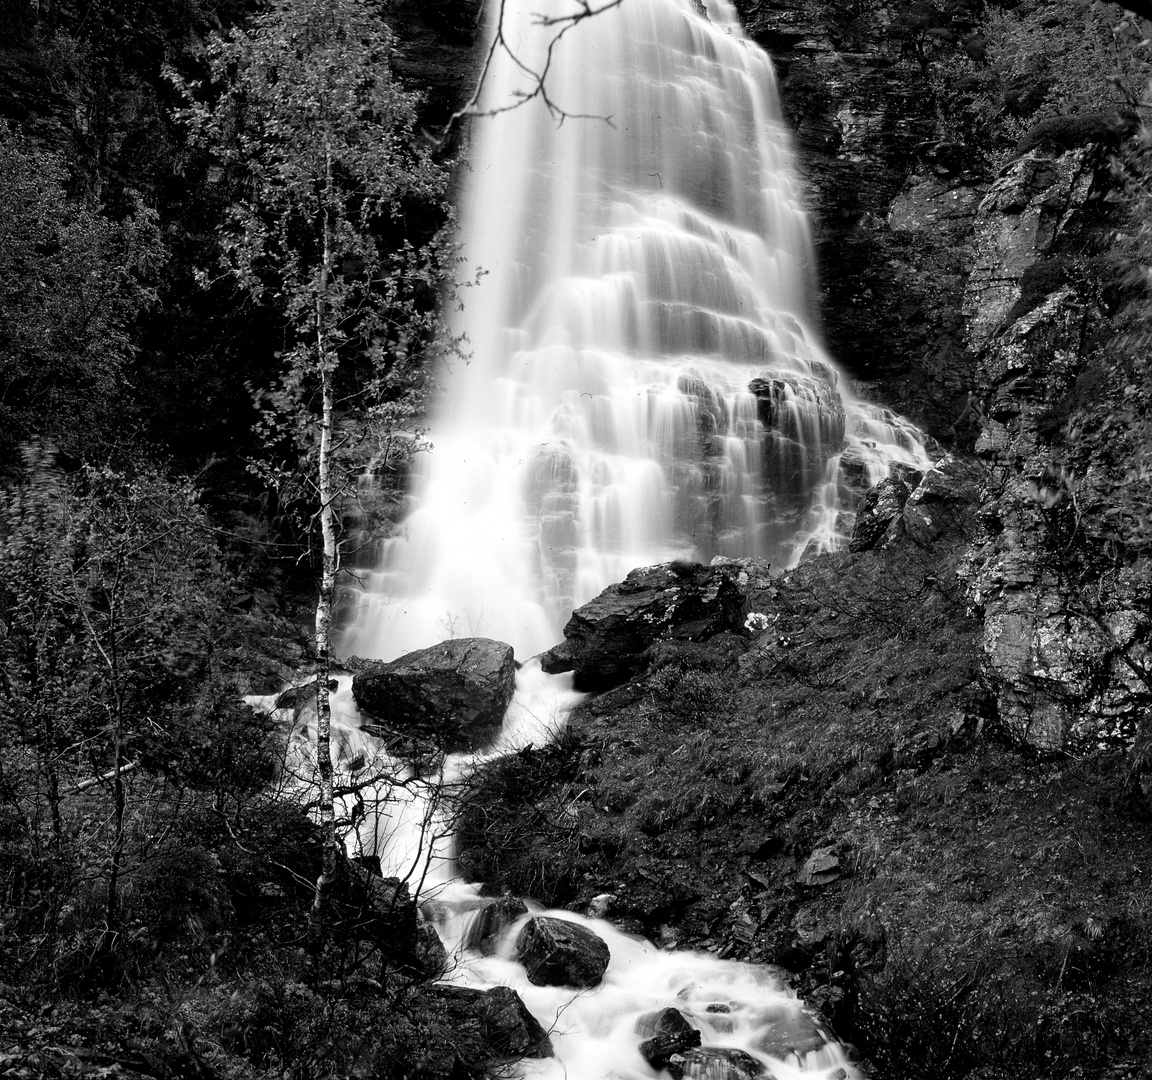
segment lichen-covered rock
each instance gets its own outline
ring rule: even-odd
[[[1019,160],[1002,175],[981,205],[977,226],[979,255],[966,298],[971,342],[979,352],[978,375],[984,418],[975,451],[993,476],[976,519],[981,523],[962,573],[972,611],[983,616],[984,675],[995,696],[1000,723],[1015,738],[1045,750],[1065,750],[1130,736],[1152,697],[1142,672],[1149,641],[1148,621],[1132,614],[1145,609],[1152,590],[1143,560],[1109,568],[1090,552],[1104,542],[1089,539],[1085,512],[1114,498],[1100,476],[1069,469],[1052,438],[1087,359],[1085,344],[1102,315],[1078,288],[1035,272],[1063,230],[1070,228],[1092,182],[1087,151],[1080,148],[1056,157],[1033,153]],[[1021,282],[1034,278],[1033,294],[1020,304]]]
[[[701,641],[725,632],[742,633],[745,614],[743,597],[737,580],[745,570],[731,563],[710,566],[688,563],[671,563],[633,570],[623,582],[611,586],[594,599],[574,612],[564,630],[565,642],[542,656],[542,667],[547,673],[574,670],[578,686],[585,689],[607,689],[624,681],[647,667],[646,651],[660,640]]]
[[[525,967],[530,982],[536,985],[569,986],[579,988],[589,988],[599,985],[610,961],[610,951],[606,943],[592,931],[576,923],[561,919],[541,916],[528,921],[517,936],[515,948],[518,959]]]
[[[430,747],[445,753],[483,747],[499,733],[505,711],[514,691],[516,666],[511,645],[482,638],[452,639],[386,663],[368,662],[353,678],[352,693],[368,723],[396,748],[407,755]]]

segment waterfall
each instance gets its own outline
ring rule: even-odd
[[[759,555],[782,568],[844,542],[860,494],[897,464],[920,470],[931,464],[911,424],[855,399],[844,375],[822,349],[814,315],[812,248],[769,59],[744,36],[727,0],[627,0],[570,28],[553,52],[545,87],[553,109],[532,91],[559,26],[542,26],[535,11],[576,12],[577,0],[504,0],[504,38],[516,53],[497,52],[482,99],[493,111],[529,95],[520,106],[476,121],[461,213],[465,261],[483,273],[454,319],[471,352],[443,374],[446,391],[430,422],[434,449],[421,458],[406,519],[362,584],[342,651],[385,660],[454,636],[485,636],[511,643],[522,662],[558,641],[569,612],[636,567],[674,558]],[[593,991],[533,986],[514,956],[515,924],[494,956],[467,949],[467,918],[482,902],[472,888],[452,879],[451,843],[419,789],[439,790],[476,764],[454,756],[440,778],[419,778],[388,759],[380,772],[407,779],[380,792],[349,845],[381,855],[385,870],[415,882],[457,964],[449,978],[470,986],[512,985],[552,1036],[556,1058],[517,1066],[517,1074],[557,1080],[648,1080],[656,1074],[638,1051],[645,1014],[674,1006],[688,1018],[713,1056],[692,1066],[692,1080],[859,1076],[839,1046],[774,972],[703,955],[669,953],[592,921],[613,955],[603,983]],[[530,662],[522,671],[497,752],[546,740],[576,699],[564,678],[549,680]],[[366,770],[382,751],[363,731],[345,677],[333,701],[344,771]],[[297,736],[302,755],[310,745],[306,719]]]
[[[889,413],[855,400],[842,373],[822,350],[814,321],[812,248],[769,59],[743,33],[727,0],[627,0],[581,22],[558,42],[545,83],[552,111],[540,97],[476,122],[461,214],[465,261],[483,275],[465,294],[453,328],[467,336],[470,357],[445,372],[446,393],[430,424],[435,448],[420,462],[409,515],[366,580],[344,651],[384,659],[455,636],[486,636],[510,642],[521,660],[555,643],[571,611],[635,567],[675,558],[757,555],[785,569],[807,552],[833,549],[844,540],[855,498],[897,461],[921,469],[929,463],[912,427]],[[531,93],[559,28],[539,24],[540,0],[505,0],[504,33],[517,58],[498,50],[482,99],[493,110]],[[553,2],[555,15],[577,9]]]

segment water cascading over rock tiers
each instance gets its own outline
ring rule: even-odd
[[[782,567],[841,542],[852,500],[896,460],[922,468],[927,461],[911,426],[853,399],[813,332],[811,251],[769,59],[742,35],[731,6],[715,0],[629,0],[572,28],[555,48],[545,87],[560,116],[539,97],[476,123],[462,216],[466,261],[484,272],[479,286],[465,290],[456,329],[467,334],[472,360],[451,365],[446,396],[432,423],[433,448],[415,482],[412,511],[371,577],[346,650],[386,658],[453,636],[485,636],[511,642],[522,659],[554,643],[571,610],[635,567],[674,558],[759,555]],[[503,31],[520,64],[538,73],[559,27],[539,24],[540,0],[507,0]],[[484,87],[486,107],[496,110],[535,90],[535,81],[500,50]],[[543,5],[551,18],[573,10],[575,4]]]

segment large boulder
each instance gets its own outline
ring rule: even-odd
[[[516,939],[516,955],[526,969],[530,983],[537,985],[568,986],[579,988],[596,987],[601,981],[610,961],[610,951],[606,943],[590,930],[574,922],[550,917],[535,917],[525,924]]]
[[[376,944],[391,961],[419,972],[434,968],[436,961],[430,950],[431,944],[427,937],[422,938],[419,913],[406,883],[396,878],[382,878],[370,868],[348,859],[340,852],[332,879],[326,887],[325,896],[332,933],[343,938],[355,938]]]
[[[368,662],[353,678],[353,695],[368,725],[402,754],[408,757],[431,749],[447,753],[485,747],[500,731],[504,713],[514,692],[516,666],[512,646],[482,638],[452,639],[386,663]]]
[[[546,672],[575,671],[577,687],[596,690],[609,689],[645,669],[648,662],[648,649],[660,640],[702,641],[724,632],[741,632],[745,615],[743,594],[737,580],[742,568],[732,564],[706,566],[680,561],[632,570],[623,582],[611,586],[594,599],[575,611],[564,629],[565,643],[545,653],[541,664]]]

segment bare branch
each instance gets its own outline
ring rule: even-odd
[[[586,0],[580,0],[580,10],[568,15],[554,16],[533,13],[537,26],[558,29],[549,41],[541,69],[536,70],[523,61],[504,35],[504,19],[506,0],[500,0],[494,33],[485,55],[471,95],[466,103],[449,117],[436,141],[442,145],[462,119],[474,117],[491,117],[517,109],[534,99],[540,99],[559,125],[568,119],[595,119],[612,125],[612,116],[569,112],[559,105],[548,93],[546,82],[552,66],[556,48],[566,34],[582,22],[620,6],[626,0],[608,0],[596,7]],[[515,91],[511,101],[483,109],[479,104],[484,82],[500,52],[505,53],[518,70],[529,78],[534,87],[529,91]]]

